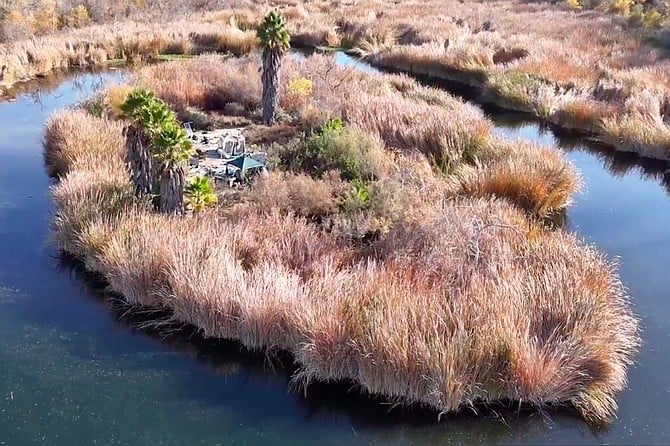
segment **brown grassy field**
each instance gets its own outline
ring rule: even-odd
[[[478,109],[440,90],[421,86],[405,76],[370,76],[349,68],[340,68],[327,56],[315,56],[301,64],[288,59],[283,70],[283,96],[279,99],[283,110],[301,127],[315,128],[334,117],[343,118],[356,129],[376,139],[375,150],[380,146],[393,149],[399,159],[392,168],[381,154],[372,156],[376,171],[400,170],[418,155],[446,176],[445,192],[477,195],[494,195],[511,200],[524,209],[540,217],[546,217],[567,208],[581,181],[573,166],[554,151],[522,141],[511,142],[492,136],[492,124]],[[153,90],[180,112],[193,108],[204,109],[235,105],[251,116],[258,110],[260,101],[260,62],[255,56],[222,62],[214,55],[193,60],[147,67],[139,73],[139,83]],[[301,80],[308,80],[311,84],[309,96],[298,96],[294,86]]]
[[[647,27],[644,14],[652,12],[651,4],[642,7],[642,18],[634,2],[615,1],[594,3],[573,1],[561,5],[517,0],[496,1],[494,8],[488,2],[441,0],[391,2],[387,0],[370,0],[351,2],[320,0],[315,2],[238,0],[224,10],[209,12],[174,12],[180,19],[165,19],[171,15],[147,15],[150,8],[131,7],[126,19],[113,25],[81,23],[82,27],[71,27],[37,38],[20,39],[0,45],[1,86],[46,73],[56,67],[98,64],[117,58],[142,59],[162,53],[186,54],[216,51],[248,52],[256,44],[252,29],[270,6],[280,8],[290,21],[294,44],[302,46],[339,46],[351,49],[377,66],[457,80],[481,87],[487,99],[506,107],[532,113],[551,123],[593,133],[605,142],[619,149],[658,159],[670,160],[670,77],[668,29],[645,29],[665,26],[664,14]],[[119,12],[108,16],[100,15],[99,21],[119,19]],[[633,26],[639,18],[641,29]],[[596,10],[579,10],[589,6]]]
[[[639,343],[637,323],[613,263],[573,235],[544,227],[536,217],[565,208],[579,181],[573,168],[556,152],[524,142],[505,140],[490,135],[491,123],[474,108],[438,90],[423,87],[403,76],[372,76],[337,67],[329,57],[314,57],[302,62],[284,60],[280,121],[273,129],[256,125],[260,98],[259,61],[256,57],[224,60],[214,56],[146,67],[136,81],[155,90],[183,116],[204,110],[210,119],[223,119],[232,110],[237,120],[245,120],[275,164],[270,176],[220,201],[216,209],[192,217],[176,218],[155,214],[146,204],[136,202],[124,164],[122,127],[113,117],[120,89],[112,89],[97,99],[108,108],[104,119],[80,110],[60,111],[48,122],[45,139],[45,158],[49,171],[60,178],[52,191],[58,209],[53,232],[58,247],[79,257],[90,270],[99,272],[130,305],[166,309],[171,316],[154,324],[190,323],[208,337],[236,339],[251,350],[291,352],[299,367],[293,383],[306,387],[314,381],[352,381],[363,391],[383,396],[393,403],[425,405],[442,413],[497,401],[517,401],[537,407],[570,406],[593,423],[603,423],[615,415],[615,396],[626,386],[626,372]],[[332,117],[343,117],[347,125],[341,133],[307,136]],[[319,166],[336,167],[324,172],[314,171],[313,158],[303,162],[306,147],[319,150]]]

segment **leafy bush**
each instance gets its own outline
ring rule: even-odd
[[[377,176],[375,165],[370,156],[373,143],[367,136],[345,128],[340,119],[332,119],[325,124],[316,132],[288,146],[280,155],[280,163],[292,170],[305,172],[318,178],[322,177],[324,173],[333,170],[340,170],[342,179],[349,181],[359,180],[364,181],[374,180]]]
[[[625,16],[629,16],[631,12],[631,8],[635,5],[634,4],[633,0],[612,0],[610,8],[612,12],[620,14]]]
[[[340,207],[343,212],[347,214],[352,214],[369,209],[373,192],[369,184],[359,179],[356,179],[350,183],[351,187],[347,194],[342,199],[340,203]]]
[[[566,0],[566,1],[568,5],[569,6],[574,9],[581,9],[582,7],[580,0]]]
[[[655,10],[650,10],[644,14],[643,23],[643,27],[650,29],[657,29],[661,27],[663,20],[663,15],[659,11]]]
[[[63,16],[63,21],[65,26],[70,27],[76,28],[86,26],[91,23],[91,19],[89,11],[85,5],[81,4],[71,9],[68,13]]]
[[[324,134],[325,133],[342,133],[344,130],[344,125],[343,121],[339,118],[332,118],[322,125],[318,133]]]
[[[300,77],[290,81],[287,86],[286,92],[280,100],[281,109],[291,112],[298,111],[306,105],[312,97],[313,93],[313,83],[311,80],[304,77]]]
[[[186,207],[194,212],[202,212],[208,207],[217,203],[217,197],[214,186],[209,178],[204,176],[198,176],[191,179],[185,188],[185,201]]]

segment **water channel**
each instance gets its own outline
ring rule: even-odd
[[[44,121],[55,110],[80,101],[108,82],[117,82],[124,76],[119,71],[59,77],[26,85],[13,101],[0,104],[0,365],[0,445],[145,445],[434,445],[457,444],[657,444],[670,442],[670,333],[670,277],[665,270],[670,261],[670,185],[664,174],[666,166],[592,146],[582,139],[558,135],[519,115],[486,110],[502,133],[561,148],[583,173],[585,188],[568,213],[568,227],[612,257],[620,258],[621,276],[632,297],[635,311],[642,318],[644,346],[629,374],[631,388],[619,396],[619,418],[603,430],[592,430],[575,416],[565,413],[523,414],[501,418],[494,413],[478,416],[468,413],[444,417],[439,424],[434,415],[397,410],[337,386],[313,386],[306,396],[289,389],[289,372],[279,363],[268,365],[263,359],[239,352],[234,343],[205,341],[180,336],[166,341],[155,335],[132,330],[131,322],[118,321],[114,305],[104,298],[100,283],[82,273],[74,263],[58,254],[48,242],[49,222],[54,211],[48,190],[50,182],[43,170],[41,141]],[[338,55],[342,63],[352,62]]]

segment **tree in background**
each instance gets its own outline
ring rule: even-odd
[[[287,30],[285,19],[279,12],[275,10],[266,15],[263,22],[258,30],[258,35],[263,53],[262,58],[263,62],[262,89],[263,121],[268,125],[273,124],[275,120],[279,89],[281,60],[285,52],[290,46],[290,36]]]

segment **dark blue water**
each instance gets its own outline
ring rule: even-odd
[[[622,276],[644,325],[644,348],[630,374],[630,389],[620,396],[619,419],[603,431],[592,431],[576,417],[564,413],[476,416],[468,414],[444,417],[438,424],[434,415],[398,411],[337,386],[314,386],[305,396],[292,391],[288,384],[290,373],[279,361],[269,365],[261,358],[239,352],[235,344],[206,342],[181,335],[165,341],[153,334],[134,331],[132,321],[118,322],[116,306],[102,295],[99,283],[79,272],[47,243],[49,222],[53,208],[47,191],[50,183],[42,168],[41,138],[44,121],[52,111],[85,98],[103,84],[120,80],[120,74],[85,75],[65,80],[55,90],[35,84],[28,88],[42,94],[18,95],[16,102],[0,103],[0,365],[0,444],[19,445],[128,444],[279,445],[356,445],[537,444],[668,443],[670,375],[670,305],[667,301],[670,279],[664,270],[670,262],[670,202],[662,166],[624,158],[611,158],[572,139],[558,137],[516,117],[497,119],[501,132],[563,147],[584,175],[586,187],[568,214],[568,226],[610,255],[620,257]]]

